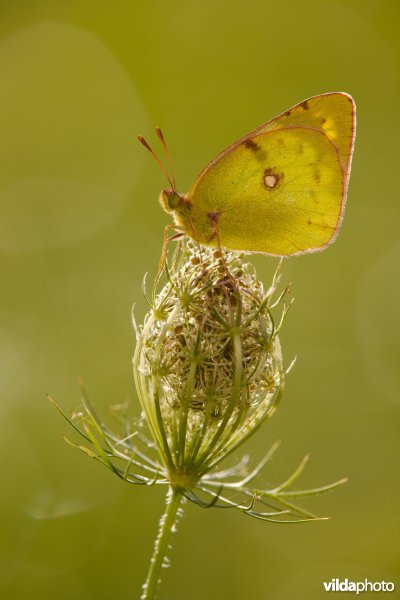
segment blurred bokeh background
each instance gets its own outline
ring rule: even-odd
[[[155,274],[164,227],[169,221],[156,200],[165,179],[135,138],[138,132],[155,142],[154,126],[162,125],[173,157],[180,191],[185,191],[206,162],[235,139],[306,97],[331,90],[351,92],[358,104],[358,134],[346,216],[338,241],[325,252],[284,262],[284,280],[293,282],[296,301],[281,337],[287,364],[298,355],[280,410],[248,446],[257,458],[278,437],[284,442],[265,476],[271,485],[284,479],[307,451],[312,456],[302,481],[305,486],[321,485],[347,475],[349,484],[305,505],[322,515],[334,515],[331,521],[292,526],[261,523],[237,513],[188,506],[173,541],[172,568],[165,572],[160,599],[188,600],[264,598],[269,600],[324,599],[323,582],[335,578],[396,582],[398,589],[391,597],[400,597],[399,366],[399,221],[400,57],[399,3],[389,0],[297,0],[172,1],[3,0],[0,5],[0,390],[1,493],[0,498],[0,596],[9,600],[98,600],[139,597],[164,500],[164,489],[130,487],[67,446],[61,437],[71,432],[45,398],[49,391],[67,411],[79,405],[78,375],[83,378],[99,411],[106,416],[106,406],[129,399],[139,414],[131,373],[134,337],[129,314],[134,301],[140,320],[146,312],[140,284],[145,271]],[[254,258],[260,278],[268,282],[277,260],[259,256]]]

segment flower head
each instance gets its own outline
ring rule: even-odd
[[[286,302],[288,287],[276,298],[280,264],[267,290],[256,277],[254,269],[241,254],[200,247],[189,240],[181,251],[177,251],[172,266],[164,265],[167,282],[158,292],[158,277],[153,287],[149,311],[142,326],[136,326],[137,346],[133,361],[135,381],[143,413],[139,420],[132,419],[125,404],[111,407],[121,424],[121,432],[115,433],[99,418],[83,387],[82,407],[70,418],[62,414],[85,441],[85,445],[68,442],[90,457],[102,463],[125,482],[142,485],[167,485],[171,490],[201,506],[232,507],[261,520],[290,523],[317,519],[312,513],[294,504],[293,499],[329,491],[346,480],[317,488],[297,491],[289,490],[300,475],[307,461],[307,455],[294,472],[283,483],[270,489],[263,489],[253,483],[280,444],[275,442],[255,468],[248,468],[249,456],[245,456],[235,465],[221,469],[220,463],[249,438],[274,411],[282,393],[285,373],[278,335],[291,302]],[[274,316],[277,306],[282,308],[280,318]]]
[[[247,438],[273,411],[283,386],[284,375],[279,337],[270,311],[275,284],[267,292],[255,275],[254,268],[239,255],[201,248],[189,242],[182,264],[168,275],[168,281],[159,294],[154,296],[154,303],[139,333],[134,362],[135,378],[143,410],[163,460],[172,480],[183,485],[197,481]]]

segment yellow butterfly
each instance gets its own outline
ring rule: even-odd
[[[354,144],[356,124],[355,103],[350,95],[338,92],[318,95],[304,101],[264,124],[231,145],[210,162],[199,175],[186,195],[176,192],[174,175],[170,178],[160,161],[143,138],[139,135],[139,140],[152,153],[167,175],[172,188],[161,190],[160,201],[164,209],[173,215],[175,224],[166,228],[176,227],[181,231],[174,238],[184,234],[205,245],[219,245],[229,249],[283,256],[297,255],[322,250],[335,240],[343,218]],[[157,133],[165,148],[172,168],[162,132],[157,128]]]

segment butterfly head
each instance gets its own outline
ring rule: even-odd
[[[167,213],[174,213],[183,202],[183,197],[174,190],[172,189],[162,189],[160,196],[160,203],[161,205]]]

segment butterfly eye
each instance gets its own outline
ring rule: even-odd
[[[179,195],[174,192],[173,192],[168,195],[168,205],[171,210],[175,210],[178,206],[180,203],[180,199]]]

